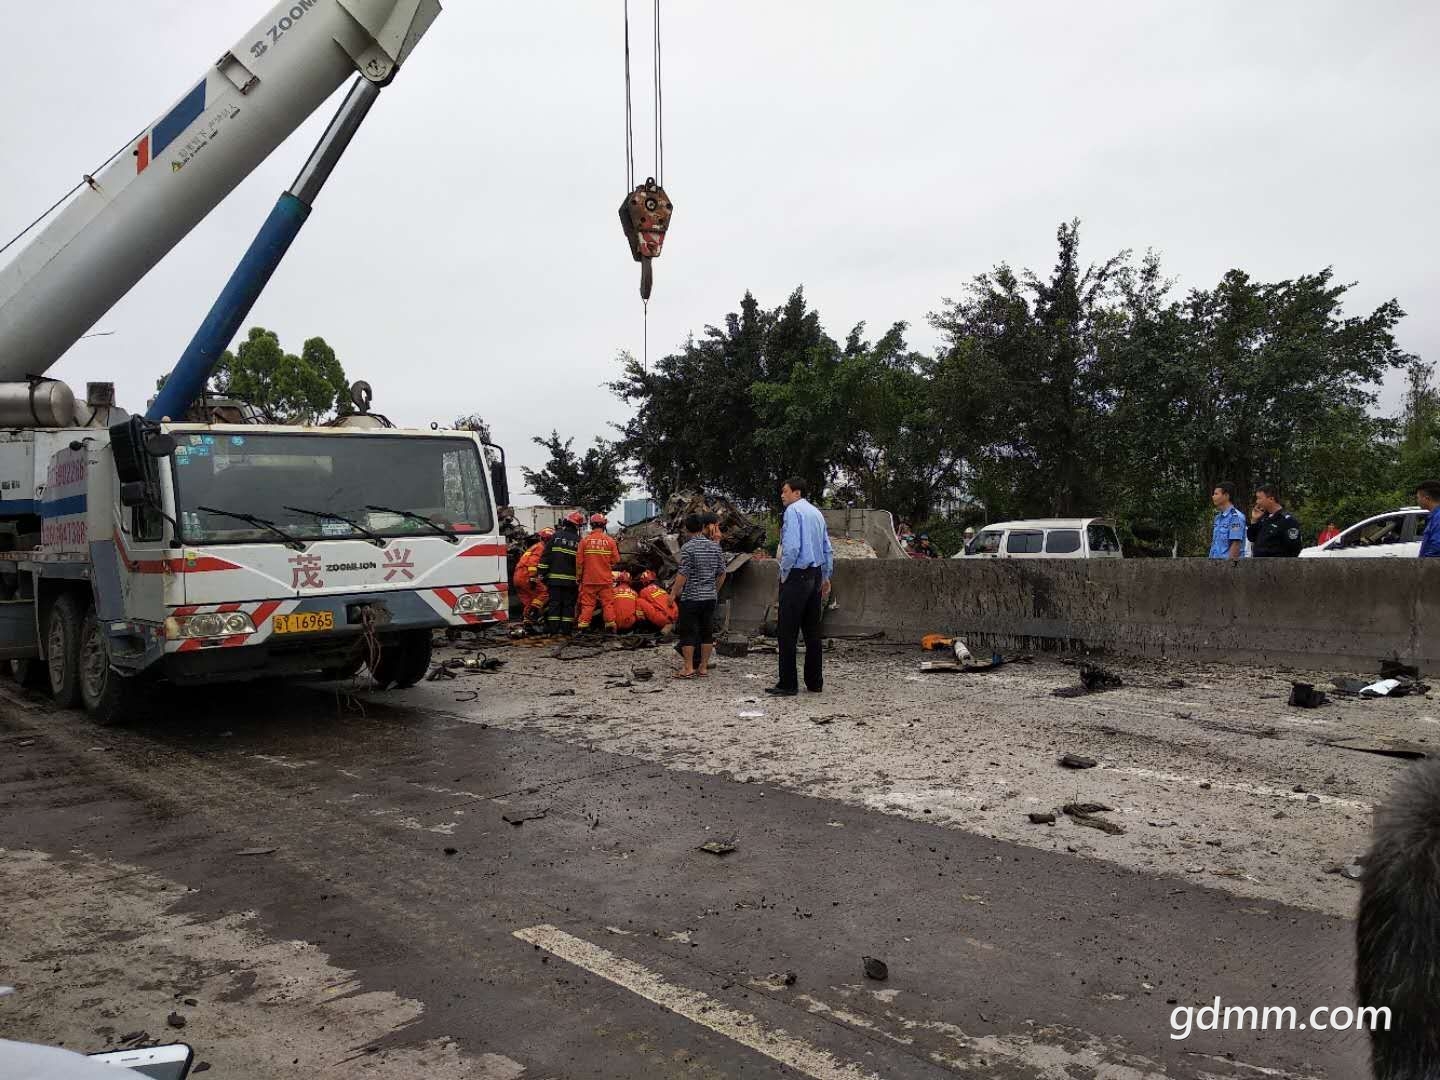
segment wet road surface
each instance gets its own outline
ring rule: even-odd
[[[419,1008],[338,1059],[322,1035],[288,1030],[285,1060],[243,1059],[240,1048],[277,1042],[276,1024],[326,1026],[325,1006],[273,1017],[257,991],[249,1036],[208,1028],[201,998],[184,1033],[220,1075],[278,1076],[298,1061],[309,1075],[387,1075],[384,1062],[407,1047],[447,1046],[448,1059],[426,1075],[490,1077],[1117,1077],[1351,1077],[1365,1073],[1364,1036],[1351,1032],[1199,1032],[1175,1041],[1169,1017],[1178,1004],[1330,1005],[1351,1003],[1352,924],[1345,919],[847,805],[487,726],[483,708],[463,718],[394,693],[351,698],[329,689],[259,686],[174,696],[169,720],[106,731],[6,687],[0,693],[0,844],[9,859],[41,851],[58,867],[116,866],[164,883],[166,912],[197,928],[252,911],[255,931],[274,942],[308,942],[346,977],[346,994],[384,991]],[[66,944],[29,938],[0,974],[18,993],[0,1001],[0,1035],[100,1049],[113,1032],[164,1030],[145,994],[144,962],[102,975],[81,1000],[53,996],[88,965],[84,949],[47,969]],[[106,878],[91,875],[69,895],[33,895],[19,871],[3,877],[8,911],[77,908]],[[230,1012],[246,1008],[247,977],[229,960]],[[548,695],[546,686],[504,690],[499,709]],[[88,933],[145,937],[146,926],[85,926]],[[889,964],[885,982],[864,976],[865,955]],[[712,839],[733,839],[737,850],[721,856],[697,850]]]

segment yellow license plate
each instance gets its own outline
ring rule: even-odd
[[[334,629],[334,613],[326,611],[273,616],[272,625],[275,634],[287,634],[329,631]]]

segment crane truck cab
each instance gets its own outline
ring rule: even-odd
[[[474,432],[149,422],[134,418],[109,429],[36,430],[33,446],[51,451],[36,493],[41,528],[28,545],[0,554],[12,596],[0,618],[0,657],[43,661],[43,676],[59,706],[82,704],[101,721],[117,720],[132,709],[143,686],[153,680],[189,685],[277,676],[355,673],[364,663],[379,686],[411,687],[428,672],[432,630],[502,622],[509,617],[504,542],[498,531],[495,483],[503,484],[503,471],[486,469],[483,446]]]

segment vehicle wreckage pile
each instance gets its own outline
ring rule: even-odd
[[[762,550],[766,537],[766,527],[752,520],[731,502],[722,496],[683,491],[668,498],[662,513],[653,518],[625,528],[618,536],[623,568],[634,574],[649,568],[667,589],[678,569],[680,552],[684,537],[684,520],[688,514],[714,513],[719,517],[720,545],[728,556],[726,571],[732,574],[753,557],[765,557]]]

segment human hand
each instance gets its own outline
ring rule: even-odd
[[[827,580],[821,583],[820,592],[822,600],[827,599],[831,591],[831,582]]]

